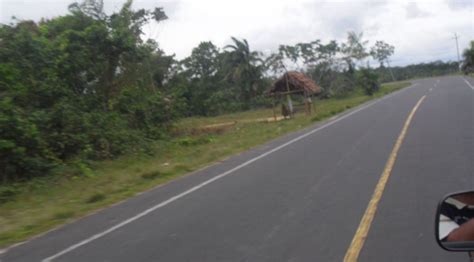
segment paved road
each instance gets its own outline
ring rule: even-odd
[[[359,256],[359,261],[467,261],[467,254],[443,252],[435,243],[433,229],[434,212],[438,200],[447,192],[473,188],[474,162],[474,90],[460,77],[442,77],[415,81],[415,85],[380,100],[363,105],[334,119],[291,134],[155,189],[51,232],[10,250],[0,256],[1,261],[37,261],[50,258],[54,261],[342,261],[362,218],[395,143],[410,112],[422,96],[427,95],[415,114],[399,152],[366,241]],[[474,80],[468,79],[473,87]]]

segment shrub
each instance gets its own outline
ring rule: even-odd
[[[0,189],[0,205],[9,201],[13,200],[18,193],[19,193],[19,189],[13,186],[1,186]]]
[[[380,84],[378,81],[378,75],[374,72],[367,68],[363,68],[356,72],[356,81],[358,86],[363,89],[366,94],[370,96],[372,95],[380,89]]]

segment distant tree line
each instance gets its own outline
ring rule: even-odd
[[[69,6],[69,14],[40,22],[22,21],[0,26],[0,184],[49,174],[52,168],[69,163],[78,163],[79,169],[83,160],[96,160],[113,158],[127,151],[147,151],[152,140],[164,138],[177,118],[196,115],[208,116],[266,106],[271,104],[263,94],[273,81],[285,71],[295,70],[304,72],[323,88],[322,98],[343,96],[358,88],[371,95],[378,90],[380,81],[400,80],[415,77],[444,74],[452,71],[453,64],[439,62],[402,67],[389,67],[389,58],[394,52],[394,47],[380,40],[370,48],[362,33],[349,32],[346,42],[330,41],[324,44],[319,40],[293,45],[281,45],[276,52],[266,55],[251,49],[247,40],[232,37],[229,45],[219,48],[211,42],[203,42],[193,49],[190,56],[180,60],[163,52],[154,40],[143,41],[143,26],[151,21],[160,22],[168,18],[162,8],[133,10],[131,0],[127,1],[118,12],[108,15],[104,13],[102,0],[86,0]],[[368,66],[369,56],[378,61],[379,67],[373,70]]]
[[[393,74],[393,77],[397,80],[405,80],[417,78],[440,76],[459,72],[459,62],[454,62],[432,61],[434,62],[415,64],[404,66],[399,66],[391,67],[390,69]],[[383,66],[375,69],[380,78],[381,82],[387,82],[392,81],[392,77]]]

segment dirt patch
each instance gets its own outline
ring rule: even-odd
[[[281,121],[287,119],[281,115],[276,117],[259,118],[251,119],[244,119],[237,121],[232,121],[214,124],[205,125],[192,128],[181,129],[176,131],[175,135],[179,136],[184,135],[195,136],[220,134],[224,133],[238,124],[259,123],[268,123]]]

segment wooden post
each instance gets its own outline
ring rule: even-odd
[[[305,112],[307,116],[310,115],[310,110],[309,106],[307,93],[305,89],[304,92],[304,98]]]
[[[389,70],[393,81],[395,82],[396,81],[392,71],[390,65],[388,58],[386,60],[388,67]]]
[[[272,98],[272,104],[273,116],[276,123],[277,120],[275,108],[275,95],[273,95]]]
[[[290,92],[288,80],[288,72],[286,71],[285,75],[287,91],[288,92],[287,97],[288,107],[290,114],[290,118],[294,117],[293,116],[293,107],[290,94],[288,93]]]
[[[315,113],[316,114],[317,113],[316,110],[315,102],[312,102],[313,110]],[[316,100],[316,99],[315,98],[315,100]]]

